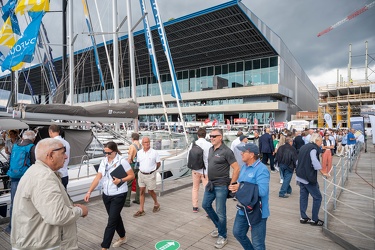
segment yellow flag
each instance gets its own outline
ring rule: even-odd
[[[37,12],[44,11],[48,11],[50,6],[49,0],[20,0],[17,5],[15,9],[15,13],[23,15],[26,11]]]
[[[22,69],[25,63],[24,62],[20,62],[19,64],[14,66],[15,67],[10,68],[13,70],[11,71],[16,71]]]
[[[3,25],[0,32],[0,45],[4,45],[10,48],[11,48],[15,45],[16,41],[16,36],[13,32],[11,24],[10,17],[8,17],[8,18],[4,24]]]

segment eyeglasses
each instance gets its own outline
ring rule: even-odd
[[[220,135],[210,135],[210,138],[215,138],[219,136],[222,136]]]
[[[103,151],[104,154],[109,155],[113,153],[115,151],[111,151],[109,152]]]
[[[66,147],[64,146],[53,150],[51,151],[53,152],[58,151],[62,149],[63,149],[65,154],[66,150]]]

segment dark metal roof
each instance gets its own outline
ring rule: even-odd
[[[165,23],[165,29],[173,60],[176,71],[199,68],[203,66],[224,64],[229,62],[273,56],[277,54],[272,47],[235,1],[227,3],[183,17]],[[99,90],[100,84],[92,50],[87,49],[76,53],[75,61],[78,68],[76,76],[76,89],[87,87],[84,91]],[[152,76],[151,67],[143,30],[134,34],[134,39],[136,62],[136,77]],[[129,68],[127,36],[120,38],[120,86],[130,77]],[[33,88],[34,94],[46,93],[47,89],[40,66],[33,66],[29,73],[29,81]],[[156,27],[152,27],[152,33],[159,69],[161,74],[169,72],[167,61],[162,48]],[[98,51],[100,55],[101,65],[107,87],[112,88],[111,78],[103,45],[99,45]],[[61,78],[61,59],[55,61],[57,72]],[[23,92],[25,79],[22,74],[19,80],[20,84],[19,91]],[[112,45],[110,41],[107,46],[112,52]]]

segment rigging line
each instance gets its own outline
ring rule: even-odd
[[[101,85],[104,89],[106,97],[107,103],[108,105],[109,103],[108,94],[107,92],[106,85],[104,82],[104,81],[101,68],[100,59],[98,53],[96,41],[95,36],[91,35],[91,39],[93,50],[94,55],[95,57],[96,65],[98,72],[101,84]],[[82,3],[84,8],[84,12],[86,19],[86,23],[88,27],[89,32],[92,32],[93,30],[92,24],[91,17],[88,7],[87,0],[82,0]]]
[[[102,34],[102,37],[104,45],[107,58],[108,62],[108,66],[110,71],[112,82],[113,84],[114,80],[114,77],[113,70],[110,58],[107,47],[106,40],[104,34]],[[100,14],[98,8],[97,1],[95,0],[96,11],[98,16],[99,23],[101,31],[102,33],[103,31],[102,23],[101,21]]]

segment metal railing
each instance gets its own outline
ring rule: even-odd
[[[340,200],[340,195],[346,192],[361,198],[361,200],[369,201],[370,203],[374,203],[375,199],[353,191],[346,188],[349,178],[349,174],[352,172],[353,168],[357,163],[363,147],[363,143],[358,143],[352,148],[348,148],[345,156],[340,158],[336,165],[334,165],[329,174],[333,177],[329,178],[324,177],[323,200],[324,220],[325,222],[323,231],[329,232],[327,236],[334,236],[330,237],[346,248],[354,249],[356,247],[351,244],[349,239],[341,237],[340,235],[335,233],[337,226],[333,227],[330,227],[330,223],[334,220],[335,224],[339,223],[343,227],[349,228],[346,234],[356,234],[375,245],[375,239],[374,234],[368,235],[364,232],[356,225],[349,220],[340,217],[339,212],[335,213],[339,204],[341,209],[340,212],[345,208],[350,208],[352,213],[365,216],[369,222],[375,219],[374,213],[370,214],[355,206],[346,203]]]

